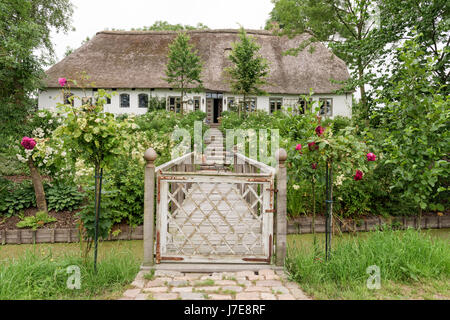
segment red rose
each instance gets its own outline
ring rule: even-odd
[[[308,142],[308,147],[310,151],[318,150],[319,148],[319,146],[315,143],[317,142],[310,142],[309,144]]]
[[[323,127],[319,125],[319,126],[316,127],[315,131],[318,136],[321,136],[323,133],[324,132],[324,128]]]
[[[316,170],[317,168],[317,163],[313,163],[311,166],[313,170]]]
[[[356,174],[354,176],[354,180],[357,181],[362,180],[363,176],[363,172],[359,170],[356,170]]]
[[[370,161],[376,161],[376,155],[372,153],[369,153],[365,156],[367,156],[367,160]]]
[[[300,151],[302,149],[302,145],[301,144],[297,144],[296,149],[294,150]]]
[[[25,149],[30,150],[34,149],[35,145],[36,145],[36,141],[34,139],[27,137],[23,137],[21,144]]]

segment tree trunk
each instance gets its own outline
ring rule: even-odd
[[[31,155],[28,160],[28,163],[31,175],[34,188],[35,192],[37,206],[39,211],[42,211],[47,212],[47,205],[46,201],[44,188],[43,186],[42,179],[36,167],[35,168]]]

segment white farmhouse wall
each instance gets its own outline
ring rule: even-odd
[[[138,94],[145,93],[150,96],[160,98],[177,97],[181,94],[178,91],[166,89],[158,89],[154,90],[146,89],[138,89],[134,90],[128,89],[118,89],[114,91],[106,90],[112,94],[111,103],[105,105],[105,111],[115,114],[122,114],[126,113],[139,115],[147,112],[147,108],[139,108],[138,101]],[[352,94],[346,94],[340,95],[332,94],[313,95],[313,100],[318,100],[321,98],[329,98],[333,99],[332,112],[332,117],[339,116],[351,117],[352,107]],[[46,109],[56,111],[57,104],[63,102],[62,93],[60,89],[48,89],[40,93],[38,100],[39,109]],[[270,112],[270,98],[284,98],[284,102],[287,99],[298,99],[299,95],[282,95],[272,94],[274,95],[260,96],[257,97],[257,109]],[[200,110],[206,113],[206,92],[192,93],[187,94],[188,98],[200,97]],[[75,96],[84,97],[93,97],[95,93],[92,89],[83,91],[79,89],[73,89],[72,92]],[[130,108],[120,108],[120,94],[130,94]],[[228,98],[233,97],[236,99],[242,98],[242,96],[225,93],[223,97],[223,111],[228,111]],[[188,111],[193,111],[194,105],[187,104]],[[80,106],[82,101],[75,99],[75,106]]]

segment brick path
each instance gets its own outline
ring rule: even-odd
[[[173,271],[168,271],[156,270],[153,280],[145,280],[144,275],[150,271],[140,271],[132,284],[133,288],[124,292],[123,297],[119,300],[310,300],[296,284],[297,283],[289,282],[283,271],[275,271],[268,269],[257,272],[249,271],[232,272],[210,273],[184,273]]]

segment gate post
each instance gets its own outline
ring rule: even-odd
[[[154,162],[157,157],[157,153],[152,148],[148,148],[144,155],[144,158],[147,163],[145,168],[144,185],[144,226],[143,230],[144,236],[144,255],[143,266],[150,266],[154,265],[153,253],[154,247],[154,217],[155,173],[155,169]]]
[[[284,262],[286,255],[286,245],[287,223],[287,176],[285,162],[287,158],[287,152],[282,148],[277,151],[276,157],[278,161],[277,184],[277,205],[276,228],[276,266],[284,266]]]

